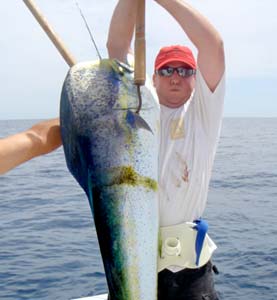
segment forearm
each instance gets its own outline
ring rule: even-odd
[[[26,132],[22,133],[16,134],[0,140],[0,174],[3,174],[8,171],[20,164],[26,161],[31,159],[33,157],[32,148],[33,142],[28,136]]]
[[[37,156],[48,153],[52,151],[61,145],[60,129],[58,118],[53,120],[45,121],[37,124],[28,130],[8,137],[0,140],[0,175],[23,163]]]
[[[134,31],[136,20],[137,2],[139,0],[119,0],[112,17],[110,25],[108,38],[107,45],[108,52],[110,58],[115,58],[121,61],[126,62],[128,52],[131,51],[130,47]]]
[[[189,38],[199,51],[203,48],[212,47],[220,45],[222,42],[220,35],[211,23],[204,16],[191,6],[187,3],[181,0],[156,0],[156,2],[166,9],[175,19],[178,22]]]

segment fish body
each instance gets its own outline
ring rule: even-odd
[[[115,60],[104,59],[96,62],[87,62],[78,64],[71,68],[66,78],[62,89],[60,115],[61,119],[61,131],[67,165],[70,171],[86,193],[88,198],[93,215],[105,271],[111,300],[156,300],[157,286],[158,220],[157,172],[158,150],[158,142],[159,106],[156,98],[148,88],[142,86],[142,94],[143,104],[139,115],[134,113],[138,105],[137,90],[133,83],[133,72],[128,66]],[[143,128],[146,122],[151,131]]]

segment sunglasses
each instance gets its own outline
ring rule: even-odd
[[[173,75],[174,71],[177,71],[178,75],[182,77],[189,77],[197,73],[195,69],[190,69],[183,67],[179,67],[175,68],[171,67],[164,67],[155,71],[155,73],[160,75],[161,76],[165,77],[169,77]]]

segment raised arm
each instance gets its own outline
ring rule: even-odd
[[[0,175],[23,163],[37,156],[42,155],[48,153],[52,151],[61,145],[61,141],[59,121],[58,119],[52,119],[52,120],[40,122],[29,129],[23,132],[1,139],[0,140]]]
[[[198,50],[197,64],[205,80],[211,91],[214,91],[224,72],[225,68],[223,42],[221,36],[211,23],[201,14],[195,9],[184,1],[182,0],[154,0],[158,3],[170,13],[181,26],[186,34]]]
[[[134,32],[135,25],[136,21],[137,1],[140,0],[119,0],[113,14],[110,24],[107,46],[109,57],[117,59],[123,62],[127,62],[127,54],[132,51],[130,46]]]

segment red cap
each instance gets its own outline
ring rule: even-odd
[[[190,66],[191,68],[196,69],[196,62],[192,52],[188,47],[177,45],[172,45],[174,46],[169,46],[161,48],[156,58],[155,63],[155,70],[159,69],[160,68],[169,62],[178,61],[182,62]]]

